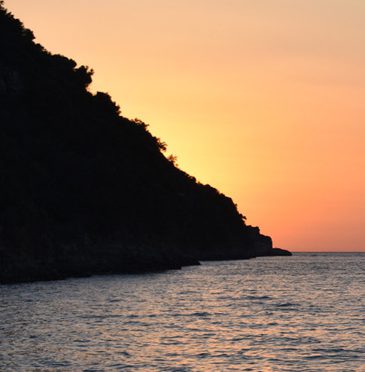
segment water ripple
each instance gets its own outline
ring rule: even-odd
[[[201,266],[158,274],[93,277],[55,282],[0,286],[0,371],[58,370],[102,371],[106,369],[124,371],[330,371],[364,371],[365,307],[365,254],[299,254],[288,258],[266,258],[244,261],[205,263]]]

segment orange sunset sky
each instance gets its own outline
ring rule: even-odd
[[[275,246],[297,251],[365,251],[365,1],[359,0],[67,0],[5,0],[5,6],[29,28],[33,30],[37,41],[54,53],[61,53],[95,70],[92,91],[107,91],[121,107],[123,116],[141,119],[150,125],[150,131],[169,145],[167,153],[177,155],[179,167],[204,183],[208,183],[233,198],[241,213],[247,216],[247,223],[260,226],[262,233],[272,236]]]

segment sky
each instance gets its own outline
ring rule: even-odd
[[[259,226],[262,233],[272,237],[275,246],[296,251],[365,251],[365,1],[361,0],[34,0],[5,0],[5,6],[35,34],[36,40],[53,53],[62,54],[92,68],[95,72],[91,89],[109,93],[120,106],[123,116],[140,119],[149,124],[150,131],[168,144],[167,154],[176,155],[179,167],[203,183],[208,183],[232,198],[250,225]]]

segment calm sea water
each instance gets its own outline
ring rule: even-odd
[[[0,286],[0,371],[63,370],[180,371],[365,371],[365,254],[297,254],[292,257],[259,258],[247,261],[230,261],[209,263],[176,271],[144,275],[109,276],[51,282]]]

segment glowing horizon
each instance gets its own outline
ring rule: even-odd
[[[239,0],[222,1],[192,0],[176,3],[165,0],[103,0],[32,0],[6,0],[4,5],[34,33],[37,41],[53,53],[60,53],[94,69],[92,90],[108,92],[121,107],[123,115],[132,118],[137,117],[149,124],[151,132],[168,144],[167,152],[177,156],[179,167],[204,183],[209,183],[234,200],[250,225],[258,225],[263,233],[272,236],[275,246],[297,251],[365,251],[365,145],[365,107],[363,100],[365,89],[365,48],[365,3],[354,0],[267,0],[251,2]]]

